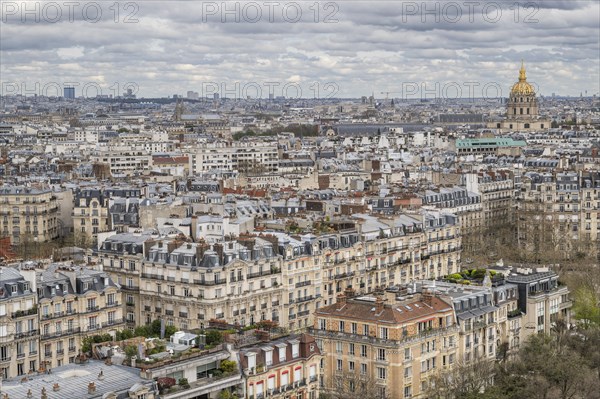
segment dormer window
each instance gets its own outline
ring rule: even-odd
[[[251,369],[255,368],[256,366],[256,354],[254,353],[249,353],[247,354],[248,364],[248,368]]]
[[[293,342],[292,345],[292,358],[294,358],[294,359],[299,357],[299,342]]]
[[[286,351],[287,347],[286,345],[283,345],[279,346],[279,362],[281,363],[286,361]]]
[[[265,353],[265,362],[266,366],[271,366],[273,363],[273,353],[272,349],[268,348],[270,349],[264,349]]]
[[[89,283],[85,282],[83,284],[83,290],[85,291],[89,289]]]
[[[17,294],[17,285],[11,285],[11,294],[13,295]]]

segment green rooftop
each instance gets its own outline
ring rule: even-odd
[[[525,146],[527,142],[520,140],[514,140],[511,138],[476,138],[472,139],[456,139],[456,148],[468,148],[491,147],[518,147]]]

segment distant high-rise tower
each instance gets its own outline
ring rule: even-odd
[[[73,87],[65,87],[64,90],[64,98],[67,99],[75,99],[75,88]]]

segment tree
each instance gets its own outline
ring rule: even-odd
[[[209,330],[205,332],[206,340],[206,344],[209,345],[217,345],[223,342],[223,335],[220,331],[216,330]]]
[[[239,398],[237,394],[232,392],[228,389],[223,389],[219,394],[218,399],[237,399]]]
[[[433,399],[472,399],[479,398],[487,386],[492,384],[494,372],[494,362],[486,358],[479,358],[469,362],[459,362],[452,368],[439,372],[430,378],[427,390],[427,397]]]
[[[277,322],[269,320],[262,320],[258,322],[257,321],[256,325],[258,329],[266,331],[270,331],[278,327],[279,325]]]
[[[596,292],[592,286],[580,286],[575,292],[573,310],[575,317],[579,322],[579,326],[585,329],[587,329],[593,326],[600,327],[600,302]]]
[[[369,376],[359,375],[356,373],[346,372],[341,375],[336,374],[336,377],[327,382],[326,388],[322,389],[323,394],[322,396],[328,399],[355,399],[358,397],[361,399],[391,399],[389,392],[382,387],[379,387],[374,379]]]
[[[178,385],[180,385],[182,388],[186,389],[190,388],[190,385],[187,378],[181,378],[180,380],[179,378]]]
[[[231,373],[237,370],[237,364],[235,361],[227,360],[222,360],[219,369],[224,373]]]
[[[597,398],[600,391],[600,381],[597,366],[592,361],[581,354],[577,347],[582,348],[579,335],[570,333],[567,329],[560,327],[551,335],[540,334],[531,336],[520,351],[517,359],[504,368],[498,368],[495,379],[496,385],[488,391],[509,399],[525,398],[554,399],[580,399]],[[592,345],[584,345],[595,351]]]

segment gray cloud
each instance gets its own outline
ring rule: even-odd
[[[496,82],[507,90],[516,79],[521,58],[525,59],[530,79],[538,84],[542,93],[579,94],[582,90],[592,94],[600,92],[600,5],[593,1],[548,1],[526,2],[535,6],[514,8],[514,2],[479,1],[470,14],[466,1],[427,2],[428,14],[421,7],[426,2],[374,1],[318,2],[318,17],[313,2],[281,2],[270,22],[265,1],[229,3],[232,8],[238,3],[237,15],[223,13],[220,2],[176,1],[138,1],[136,9],[123,10],[123,1],[116,23],[109,2],[100,2],[103,16],[95,24],[77,12],[72,23],[63,12],[63,19],[51,24],[42,12],[36,23],[29,14],[26,23],[21,22],[21,10],[9,9],[3,0],[0,27],[0,83],[26,82],[28,90],[38,84],[73,82],[101,85],[104,93],[118,93],[126,82],[139,84],[139,95],[148,97],[183,94],[188,90],[200,91],[213,81],[229,89],[253,82],[264,88],[270,82],[301,84],[304,96],[314,96],[309,86],[322,88],[328,81],[339,85],[339,96],[357,96],[395,90],[408,82],[428,84],[456,82]],[[240,10],[250,10],[254,3],[262,10],[262,18],[254,24]],[[293,15],[280,13],[286,6],[288,10],[300,9],[303,17],[296,23],[291,22]],[[133,10],[139,23],[124,23],[124,17]],[[338,22],[324,23],[327,14]]]

